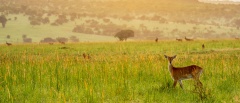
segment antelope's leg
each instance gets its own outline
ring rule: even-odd
[[[174,80],[173,88],[174,87],[176,87],[177,81],[178,80]]]
[[[179,82],[181,88],[183,89],[183,85],[181,80],[177,81]]]

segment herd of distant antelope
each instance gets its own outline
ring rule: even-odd
[[[194,41],[194,39],[192,39],[185,37],[184,39],[187,41]],[[177,41],[183,41],[183,39],[176,38]]]

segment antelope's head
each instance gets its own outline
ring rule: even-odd
[[[172,56],[173,57],[170,57],[166,55],[164,55],[166,59],[167,59],[170,64],[172,64],[173,59],[177,58],[176,57],[176,55]]]

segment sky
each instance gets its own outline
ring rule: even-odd
[[[240,2],[240,0],[205,0],[208,1],[231,1],[236,2]]]
[[[240,2],[240,0],[230,0],[236,2]]]
[[[235,2],[240,3],[240,0],[200,0],[198,1],[209,2],[226,2],[224,1],[231,2]]]

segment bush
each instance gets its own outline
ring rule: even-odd
[[[75,27],[74,28],[72,31],[72,32],[83,33],[84,33],[85,29],[83,26],[78,25]]]
[[[5,27],[7,20],[5,16],[6,15],[1,15],[0,18],[0,23],[2,23],[2,27],[5,28]]]
[[[9,39],[12,37],[9,35],[7,35],[6,38]]]
[[[32,38],[23,38],[23,42],[26,43],[32,43]]]
[[[45,38],[39,42],[43,43],[47,43],[56,42],[56,40],[49,37],[47,37]]]
[[[79,39],[75,36],[71,36],[70,39],[72,42],[79,42]]]
[[[41,23],[35,20],[34,20],[29,23],[33,26],[38,25],[42,24]]]
[[[23,40],[25,38],[27,38],[27,36],[28,35],[24,34],[22,36]]]
[[[63,37],[59,37],[55,39],[59,42],[68,42],[68,38]]]
[[[130,30],[122,30],[118,32],[115,36],[115,37],[119,38],[120,42],[121,41],[125,40],[126,42],[127,38],[132,37],[134,37],[134,31]]]

